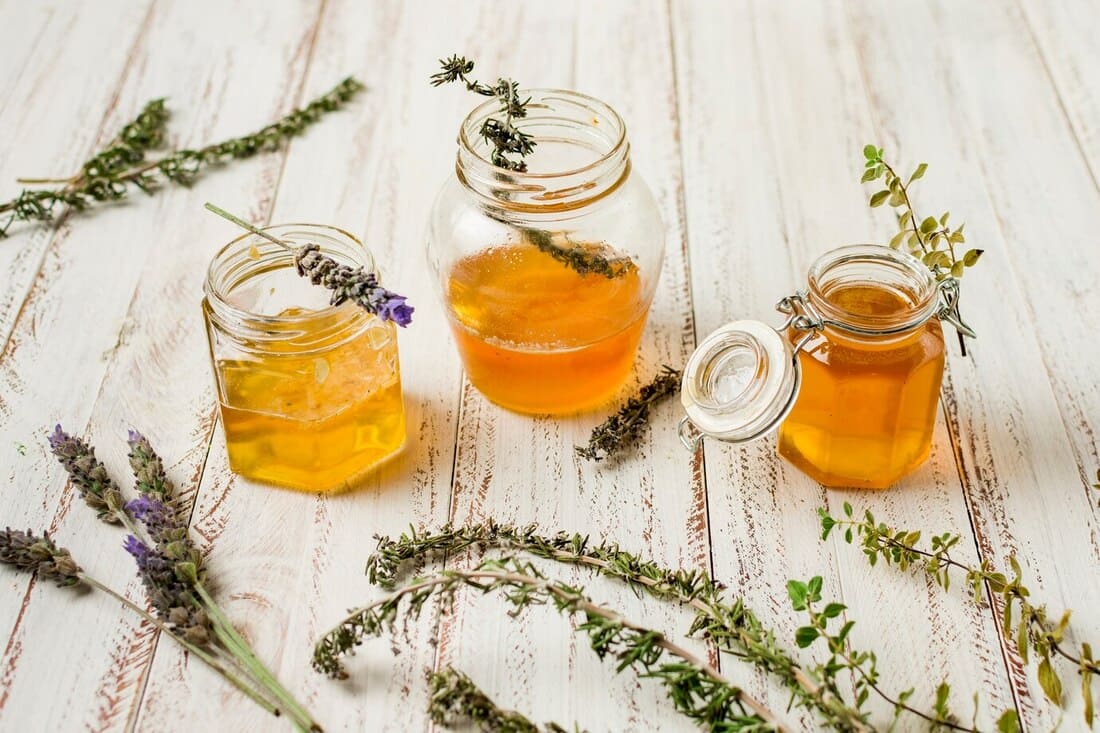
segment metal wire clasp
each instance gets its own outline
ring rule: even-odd
[[[951,324],[961,335],[976,339],[976,333],[962,320],[959,310],[959,301],[960,297],[959,280],[952,276],[948,276],[938,282],[941,298],[941,304],[936,316],[941,320]]]
[[[824,328],[825,322],[817,311],[813,307],[802,292],[797,292],[792,295],[785,296],[776,303],[776,310],[788,316],[785,322],[775,330],[782,332],[792,329],[807,332],[794,346],[792,351],[795,355],[813,338],[816,333]]]

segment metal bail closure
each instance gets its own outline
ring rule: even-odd
[[[686,433],[690,422],[703,434],[729,443],[743,443],[763,437],[777,427],[790,411],[798,394],[802,372],[795,351],[786,337],[764,322],[753,320],[740,320],[725,325],[708,336],[691,355],[684,370],[681,394],[681,400],[687,415],[680,423],[680,439],[690,450],[698,446],[699,438],[692,438]]]

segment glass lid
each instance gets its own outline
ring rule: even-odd
[[[711,333],[692,353],[684,370],[681,397],[688,420],[703,434],[726,442],[741,443],[761,438],[776,428],[792,409],[800,384],[801,370],[793,349],[787,338],[764,322],[753,320],[739,320],[728,324]]]

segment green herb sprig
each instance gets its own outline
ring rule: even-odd
[[[113,142],[82,165],[79,173],[67,179],[20,179],[24,184],[35,185],[63,184],[54,188],[26,188],[13,200],[0,204],[0,215],[8,214],[0,225],[0,238],[4,237],[15,222],[28,221],[53,222],[61,205],[76,211],[83,211],[98,203],[121,200],[127,197],[134,187],[150,195],[167,182],[188,186],[205,169],[277,149],[290,139],[300,134],[326,114],[340,108],[364,86],[349,76],[333,89],[277,121],[250,134],[194,149],[180,149],[156,160],[146,161],[146,153],[163,145],[168,113],[161,98],[148,103],[135,120],[125,126]]]
[[[550,604],[564,616],[581,618],[575,629],[586,634],[591,648],[601,659],[612,658],[617,673],[631,668],[644,677],[660,680],[677,711],[713,731],[752,733],[784,730],[769,709],[723,677],[713,666],[666,638],[662,633],[627,620],[613,610],[592,602],[580,588],[544,578],[533,566],[513,558],[485,561],[472,570],[445,570],[414,580],[391,595],[353,611],[318,642],[312,659],[315,670],[339,678],[347,676],[340,659],[368,638],[395,631],[403,607],[405,621],[417,618],[434,596],[446,607],[450,607],[459,588],[468,587],[483,593],[499,592],[514,608],[514,613],[532,605]]]
[[[885,564],[897,566],[902,571],[915,567],[943,589],[949,590],[951,569],[961,572],[976,604],[984,605],[987,593],[990,604],[1000,608],[1001,628],[1006,637],[1015,640],[1017,649],[1026,665],[1033,654],[1038,660],[1038,679],[1047,699],[1060,708],[1063,701],[1063,678],[1054,663],[1058,658],[1073,667],[1079,675],[1086,723],[1091,726],[1094,719],[1093,684],[1100,675],[1100,661],[1095,657],[1090,644],[1082,642],[1077,650],[1072,652],[1065,637],[1071,611],[1064,611],[1055,621],[1044,605],[1035,605],[1031,600],[1031,591],[1024,585],[1021,566],[1014,556],[1008,557],[1013,577],[995,569],[987,559],[975,567],[954,559],[950,553],[961,541],[960,535],[947,533],[931,537],[929,549],[919,548],[922,532],[893,528],[877,521],[869,510],[857,519],[850,504],[844,503],[844,517],[834,518],[823,509],[819,509],[824,539],[835,529],[842,529],[845,543],[859,544],[872,567],[881,558]]]
[[[681,372],[665,364],[654,379],[640,389],[638,395],[631,397],[616,413],[592,430],[587,446],[575,446],[576,453],[583,458],[598,462],[619,454],[623,450],[637,444],[648,425],[651,408],[668,397],[674,395],[680,388]]]
[[[431,76],[431,84],[436,87],[461,80],[469,91],[482,96],[496,98],[500,105],[500,113],[504,119],[489,117],[482,123],[479,133],[485,141],[493,146],[491,158],[493,164],[504,169],[520,172],[527,172],[527,165],[523,158],[532,153],[536,145],[534,138],[515,127],[514,120],[527,117],[527,108],[530,98],[520,99],[518,92],[518,83],[510,79],[500,78],[495,85],[489,85],[470,79],[468,75],[473,71],[475,63],[463,57],[454,55],[447,59],[440,59],[441,71]],[[511,159],[508,155],[517,155],[519,159]]]
[[[431,720],[437,724],[452,727],[472,722],[484,733],[585,733],[579,726],[569,729],[551,721],[540,727],[518,712],[501,708],[466,675],[453,667],[448,666],[437,672],[429,672],[428,677],[430,692],[428,713]]]

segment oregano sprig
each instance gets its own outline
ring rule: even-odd
[[[642,387],[637,395],[630,398],[621,408],[593,430],[586,446],[575,446],[575,453],[585,459],[598,462],[607,459],[636,444],[648,426],[649,415],[652,407],[678,391],[680,387],[681,372],[665,364],[652,381]]]
[[[365,86],[357,80],[349,76],[331,90],[279,120],[252,133],[194,149],[180,149],[153,161],[146,161],[146,152],[163,144],[167,113],[162,100],[152,100],[135,120],[123,128],[116,140],[81,166],[81,172],[67,179],[20,179],[25,183],[35,185],[62,183],[58,188],[26,188],[13,200],[0,204],[0,215],[7,214],[7,218],[0,220],[0,238],[6,236],[13,223],[20,221],[53,222],[61,205],[76,211],[83,211],[98,203],[125,199],[134,187],[150,195],[167,182],[188,186],[205,169],[277,149],[291,138],[300,134],[326,114],[340,108]]]
[[[354,610],[316,644],[313,661],[315,670],[339,678],[347,676],[340,659],[355,649],[364,639],[395,631],[401,613],[406,621],[417,618],[433,596],[449,608],[459,588],[468,587],[483,593],[500,593],[517,611],[532,605],[550,604],[563,615],[580,619],[575,630],[586,633],[591,649],[602,659],[613,659],[617,673],[631,668],[644,677],[656,679],[663,684],[676,710],[712,731],[752,733],[784,730],[769,709],[723,677],[712,665],[667,639],[662,633],[627,620],[607,607],[595,604],[577,587],[546,579],[531,565],[513,558],[485,561],[472,570],[445,570],[416,579],[384,598]]]
[[[1063,703],[1063,679],[1053,663],[1059,658],[1073,667],[1080,676],[1085,720],[1091,726],[1094,719],[1093,683],[1100,675],[1100,661],[1094,657],[1091,644],[1082,642],[1077,650],[1070,650],[1065,634],[1072,613],[1068,610],[1057,616],[1050,614],[1045,606],[1032,603],[1030,590],[1023,582],[1022,568],[1014,555],[1008,558],[1012,576],[998,570],[986,559],[976,566],[953,559],[951,552],[962,540],[959,534],[945,533],[931,537],[928,550],[918,546],[922,536],[920,531],[896,529],[876,520],[869,510],[858,519],[847,501],[843,507],[844,517],[834,518],[824,509],[819,509],[824,539],[836,528],[842,529],[845,543],[859,545],[872,567],[879,559],[902,570],[917,568],[946,591],[950,586],[950,571],[954,569],[962,574],[975,603],[984,605],[987,594],[990,603],[1000,608],[1001,628],[1007,638],[1014,639],[1018,651],[1026,665],[1033,654],[1038,660],[1037,673],[1040,684],[1048,700],[1060,708]]]

